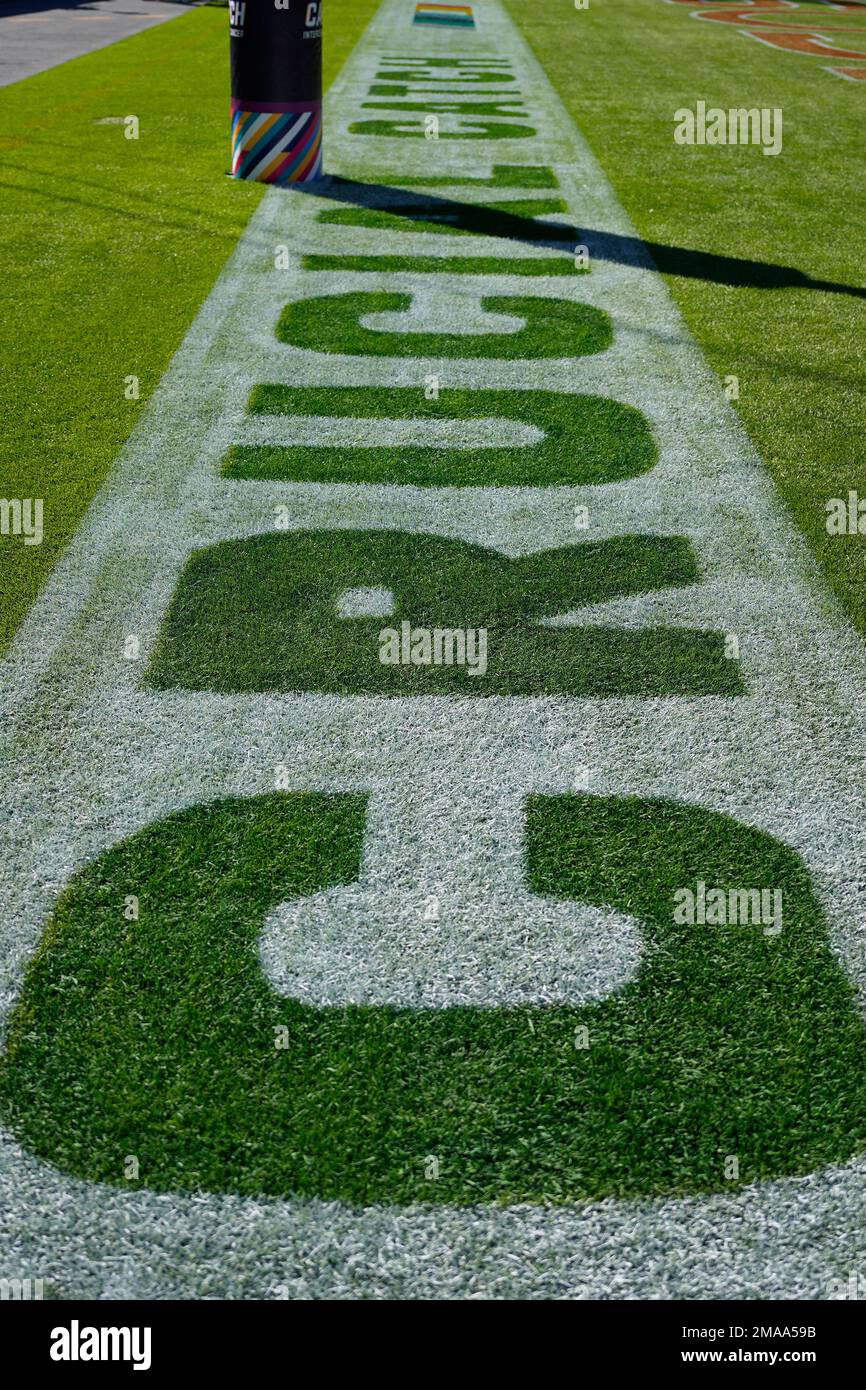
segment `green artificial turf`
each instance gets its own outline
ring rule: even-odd
[[[3,371],[0,375],[0,498],[43,498],[45,537],[41,545],[25,546],[20,537],[0,536],[0,652],[5,648],[153,391],[259,200],[264,187],[226,179],[229,162],[228,18],[225,9],[204,8],[0,91],[0,317],[3,323]],[[330,0],[325,33],[325,79],[329,84],[377,8],[378,0]],[[140,117],[139,140],[128,140],[118,120],[131,113]],[[127,377],[138,377],[139,399],[127,399]]]
[[[559,182],[553,169],[543,165],[497,165],[493,166],[491,176],[461,175],[458,169],[444,176],[408,176],[398,171],[380,174],[381,183],[389,188],[394,187],[452,188],[458,187],[511,188],[539,188],[550,189],[559,187]],[[484,74],[479,74],[477,80],[481,80]],[[512,75],[508,80],[515,80]]]
[[[615,597],[694,583],[700,578],[690,542],[678,537],[626,536],[545,551],[518,559],[457,540],[397,531],[343,529],[262,535],[218,544],[192,555],[176,588],[147,676],[148,685],[160,689],[179,687],[225,692],[282,691],[401,696],[441,694],[467,696],[561,694],[588,696],[738,695],[742,688],[739,663],[725,657],[723,634],[662,627],[629,631],[601,626],[568,628],[541,627],[538,620]],[[470,677],[464,664],[382,664],[380,633],[400,629],[403,622],[429,630],[486,630],[487,671]],[[385,617],[339,617],[337,605],[342,593],[358,589],[384,589],[394,595],[393,613]]]
[[[545,435],[539,443],[520,447],[495,446],[481,449],[459,444],[352,447],[251,445],[231,447],[223,473],[232,478],[275,478],[308,481],[390,483],[441,486],[540,486],[603,484],[650,470],[657,460],[657,448],[645,416],[631,406],[598,396],[543,392],[442,389],[437,399],[428,400],[418,388],[333,387],[300,389],[270,383],[254,388],[249,401],[250,414],[421,420],[505,419],[536,427]]]
[[[504,1],[602,165],[640,234],[647,239],[691,330],[720,377],[739,377],[737,411],[831,584],[862,633],[866,633],[866,535],[827,535],[826,501],[855,489],[866,497],[866,409],[863,386],[866,367],[866,275],[860,230],[866,222],[866,185],[862,176],[866,83],[845,81],[825,70],[834,60],[779,51],[740,33],[743,26],[692,18],[699,6],[652,0],[596,0],[580,11],[567,0],[528,7],[520,0]],[[702,100],[709,106],[783,109],[783,151],[771,159],[752,146],[680,146],[673,142],[674,112]],[[804,3],[783,17],[831,35],[838,24],[866,55],[866,14],[836,13],[825,4]],[[592,247],[592,228],[581,233]]]
[[[127,1155],[140,1160],[134,1185],[379,1202],[542,1202],[726,1190],[733,1155],[741,1183],[805,1172],[863,1151],[866,1129],[863,1025],[800,858],[769,836],[699,807],[629,798],[531,796],[526,809],[526,882],[536,894],[610,906],[644,923],[646,952],[637,979],[593,1006],[477,1009],[312,1008],[275,996],[260,971],[257,934],[276,905],[358,877],[364,837],[364,798],[285,793],[194,807],[148,827],[81,870],[64,892],[28,971],[0,1066],[0,1111],[34,1153],[85,1179],[122,1183]],[[531,13],[509,1],[654,252],[719,376],[739,376],[741,415],[838,589],[866,631],[862,540],[826,538],[823,503],[859,482],[862,301],[826,284],[856,284],[858,251],[845,240],[860,194],[849,190],[864,90],[656,0],[595,0],[587,12],[559,0]],[[262,191],[226,180],[225,14],[201,12],[1,93],[6,110],[0,160],[7,199],[0,221],[12,358],[0,397],[6,429],[0,495],[46,497],[46,543],[36,548],[1,539],[0,647],[14,628],[152,391]],[[328,529],[226,541],[189,557],[144,680],[151,688],[393,695],[739,695],[743,678],[718,634],[676,629],[541,628],[539,619],[593,602],[701,580],[691,546],[683,538],[626,536],[515,559],[442,536]],[[651,466],[655,451],[640,415],[617,403],[533,393],[520,417],[545,429],[545,442],[523,449],[405,451],[347,448],[235,447],[225,464],[228,477],[471,484],[562,483],[632,476]],[[328,295],[287,305],[277,334],[292,345],[351,355],[464,357],[465,335],[372,332],[359,326],[365,314],[409,308],[407,293]],[[307,409],[393,419],[513,414],[517,392],[443,392],[438,402],[384,388],[302,389],[271,384],[254,389],[252,415]],[[520,333],[478,336],[477,357],[567,357],[608,347],[611,323],[601,311],[551,298],[494,297],[484,307],[527,319]],[[700,96],[722,105],[784,105],[787,143],[778,160],[751,150],[684,150],[672,142],[673,111]],[[489,671],[471,680],[461,667],[381,665],[378,633],[405,620],[416,626],[488,630]],[[674,894],[701,881],[720,889],[767,888],[783,893],[784,930],[771,939],[758,926],[686,927],[673,921]],[[403,205],[406,226],[485,232],[495,224],[540,242],[557,234],[532,220],[530,200],[495,210],[421,199]],[[341,593],[372,586],[394,591],[390,617],[338,617]],[[376,1],[344,3],[340,55],[351,47]],[[430,269],[428,259],[337,257],[385,269]],[[353,127],[419,136],[419,121],[357,121]],[[98,121],[131,111],[141,117],[140,141]],[[352,225],[396,213],[392,205],[325,216]],[[480,135],[534,132],[468,118]],[[459,268],[485,274],[497,261],[467,258]],[[140,400],[123,396],[128,374],[140,378]],[[486,186],[510,187],[513,177],[498,170]],[[138,921],[123,912],[131,893],[140,900]]]
[[[478,358],[507,360],[558,357],[574,357],[602,352],[612,343],[612,327],[609,315],[591,305],[546,297],[506,296],[482,296],[480,307],[490,313],[524,318],[526,324],[516,331],[482,333],[475,336],[470,350],[465,333],[433,332],[388,332],[363,326],[359,319],[377,313],[406,311],[411,307],[412,294],[379,291],[361,291],[293,300],[284,307],[275,332],[279,340],[292,346],[355,356]]]
[[[512,258],[464,256],[456,257],[414,257],[390,255],[341,255],[312,253],[301,256],[301,269],[311,271],[350,271],[359,272],[447,274],[538,276],[559,276],[588,273],[588,267],[575,264],[573,260],[564,256],[554,257]]]
[[[324,209],[316,218],[321,223],[346,227],[357,227],[382,231],[455,235],[496,235],[502,233],[503,219],[519,218],[523,224],[523,239],[544,241],[559,240],[574,244],[575,236],[572,227],[536,220],[549,215],[568,211],[568,204],[561,198],[509,200],[496,203],[473,204],[455,211],[445,199],[442,207],[437,207],[435,200],[418,197],[412,200],[387,202],[383,207],[368,206],[357,208]]]
[[[644,923],[645,955],[635,980],[602,1002],[583,1006],[404,1009],[377,1006],[311,1007],[274,995],[261,971],[256,942],[264,920],[280,903],[354,879],[360,870],[365,801],[359,796],[274,793],[246,800],[229,799],[176,814],[106,851],[68,885],[28,972],[0,1070],[0,1110],[15,1134],[40,1157],[83,1178],[123,1185],[130,1155],[140,1164],[130,1186],[322,1197],[350,1202],[567,1202],[578,1199],[720,1190],[848,1159],[866,1145],[866,1079],[862,1064],[864,1033],[854,994],[827,942],[825,923],[799,856],[764,833],[699,807],[633,798],[532,796],[526,811],[526,878],[534,893],[613,907]],[[782,892],[783,929],[769,938],[760,925],[688,926],[674,924],[674,895],[701,880],[720,889],[760,887]],[[139,897],[138,921],[124,915],[130,894]],[[428,1181],[430,1155],[439,1161],[439,1178]]]

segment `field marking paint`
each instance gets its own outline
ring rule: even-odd
[[[739,34],[756,40],[779,51],[807,56],[846,58],[866,63],[866,50],[837,47],[834,42],[835,35],[850,33],[866,39],[866,25],[846,23],[849,16],[862,21],[864,13],[862,5],[830,5],[815,16],[812,7],[802,12],[803,23],[797,23],[793,12],[802,9],[797,0],[741,0],[735,3],[694,8],[695,0],[667,0],[668,3],[690,6],[690,17],[715,23],[735,25]],[[866,81],[866,68],[835,67],[824,64],[821,69],[846,80]],[[812,19],[818,20],[815,29],[808,26]],[[747,27],[757,23],[757,28]]]
[[[642,946],[639,923],[617,912],[566,901],[542,900],[526,891],[523,876],[522,833],[523,795],[479,798],[472,776],[457,788],[458,800],[433,771],[375,797],[369,812],[364,869],[360,882],[282,906],[267,922],[260,949],[266,973],[277,991],[317,1005],[390,1004],[427,1008],[461,1006],[489,1007],[543,1002],[580,1004],[602,998],[635,976]]]
[[[830,914],[833,945],[862,997],[866,979],[861,923],[866,825],[861,794],[866,761],[866,654],[821,583],[805,544],[788,523],[759,460],[654,272],[595,257],[591,276],[520,281],[521,294],[594,303],[613,317],[614,346],[592,358],[534,361],[370,359],[287,348],[272,333],[289,298],[379,288],[414,290],[427,328],[477,322],[478,294],[513,292],[513,279],[275,270],[274,247],[289,241],[294,252],[431,254],[437,235],[332,227],[315,221],[328,198],[274,189],[266,196],[84,523],[28,616],[2,667],[2,998],[8,1007],[48,912],[71,873],[114,842],[183,805],[272,789],[274,765],[285,765],[297,790],[371,791],[377,808],[365,852],[369,866],[400,861],[393,832],[400,788],[416,788],[411,810],[425,827],[419,873],[437,856],[441,901],[460,900],[472,875],[470,853],[446,829],[465,810],[466,782],[440,774],[471,766],[473,808],[512,807],[528,792],[572,791],[576,765],[593,768],[592,791],[690,800],[771,832],[802,853]],[[139,682],[184,562],[196,546],[273,529],[279,503],[297,527],[390,527],[464,538],[516,555],[575,541],[574,506],[589,507],[591,539],[632,531],[688,536],[699,556],[703,584],[618,605],[623,622],[683,621],[739,634],[747,693],[738,699],[412,701],[319,697],[144,692]],[[318,1296],[822,1296],[830,1279],[866,1260],[866,1235],[851,1223],[863,1204],[865,1163],[697,1200],[594,1203],[575,1208],[351,1208],[335,1203],[128,1192],[73,1180],[28,1156],[8,1135],[0,1151],[1,1260],[48,1273],[73,1296],[266,1296],[275,1285]],[[661,451],[652,472],[625,482],[580,488],[450,489],[225,481],[218,472],[227,447],[243,439],[250,386],[271,380],[313,385],[422,385],[430,372],[447,385],[577,390],[612,396],[645,411]],[[488,174],[494,163],[553,165],[576,225],[628,237],[635,233],[535,59],[495,0],[478,0],[479,30],[463,35],[413,29],[406,0],[386,0],[330,96],[327,156],[333,172],[373,183],[385,172]],[[531,140],[426,141],[350,134],[385,52],[508,57],[538,136]],[[312,934],[305,987],[322,997],[361,979],[351,956],[337,985]],[[489,837],[497,871],[514,884],[516,843],[496,830]],[[477,236],[469,241],[477,255],[545,255],[544,250]],[[277,923],[261,944],[275,978],[286,977]],[[599,965],[611,987],[634,962],[615,949]],[[140,661],[123,660],[128,635],[140,638]],[[428,1002],[439,1004],[434,970],[425,969]]]

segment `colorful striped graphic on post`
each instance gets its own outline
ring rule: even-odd
[[[413,23],[418,24],[429,24],[448,25],[466,27],[475,27],[475,21],[472,7],[468,5],[453,5],[433,3],[416,3]]]
[[[279,184],[308,182],[320,176],[322,168],[322,128],[320,103],[296,103],[290,104],[241,102],[232,100],[232,173],[234,177]]]

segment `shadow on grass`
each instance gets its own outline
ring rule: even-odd
[[[315,196],[358,208],[405,218],[408,223],[439,223],[446,228],[550,250],[569,251],[577,244],[587,245],[591,258],[736,288],[807,289],[866,299],[866,288],[813,277],[794,267],[646,241],[636,236],[546,221],[432,194],[328,175],[318,181],[284,190]],[[150,215],[145,207],[123,208],[93,197],[58,192],[55,183],[46,179],[44,187],[0,181],[0,187],[49,198],[53,201],[94,208],[118,217],[154,222],[181,231],[196,231],[235,243],[240,231],[211,232],[191,206],[173,203],[167,206],[187,220],[169,219],[156,210]],[[0,169],[31,174],[33,169],[0,159]],[[76,186],[103,191],[93,180],[75,179]],[[123,194],[133,199],[143,196],[134,189]]]
[[[440,222],[446,227],[481,236],[489,236],[553,250],[584,244],[589,248],[590,257],[619,264],[658,270],[663,274],[702,280],[731,287],[771,289],[803,288],[866,298],[866,288],[813,278],[798,268],[668,245],[633,236],[535,219],[431,194],[410,192],[401,188],[331,176],[304,187],[302,191],[356,207],[380,211],[419,223]]]

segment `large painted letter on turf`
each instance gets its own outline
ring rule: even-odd
[[[411,306],[412,296],[406,293],[367,291],[313,297],[290,302],[282,312],[276,331],[279,340],[290,345],[327,353],[370,356],[521,359],[573,357],[601,352],[611,345],[612,331],[609,315],[593,306],[556,298],[521,296],[483,296],[480,301],[482,309],[490,313],[513,316],[525,322],[515,330],[477,333],[454,333],[444,328],[440,331],[398,332],[368,327],[361,322],[366,316],[383,313],[405,313]]]
[[[694,583],[700,577],[689,541],[678,537],[626,536],[562,547],[518,558],[462,541],[413,532],[337,529],[264,535],[222,543],[193,554],[180,579],[146,678],[152,687],[240,691],[315,691],[341,695],[602,695],[741,694],[740,664],[725,657],[723,634],[671,626],[616,628],[602,625],[547,626],[545,620],[621,596]],[[467,663],[436,660],[434,649],[426,657],[413,632],[485,633],[486,669],[471,672]],[[400,661],[383,661],[382,632],[398,632]]]
[[[249,404],[253,430],[266,421],[271,438],[279,438],[279,427],[290,417],[351,419],[358,437],[367,437],[367,443],[353,445],[254,443],[231,447],[223,471],[226,476],[245,479],[272,478],[319,482],[406,483],[424,486],[569,486],[613,482],[648,471],[657,461],[657,448],[645,416],[631,405],[595,395],[528,390],[441,389],[432,400],[414,387],[292,387],[269,382],[253,388]],[[518,424],[544,433],[539,442],[517,445],[477,444],[466,426],[465,421]],[[387,444],[387,421],[442,421],[444,439],[436,443],[416,437]]]
[[[530,891],[621,910],[644,923],[644,961],[633,981],[599,1003],[576,1007],[315,1007],[276,995],[263,974],[256,944],[265,919],[279,904],[358,877],[366,808],[360,796],[272,794],[205,805],[170,816],[110,849],[68,885],[27,974],[0,1074],[0,1107],[17,1136],[42,1158],[85,1178],[121,1184],[125,1155],[139,1158],[137,1185],[154,1188],[322,1197],[356,1203],[429,1201],[424,1155],[440,1156],[439,1203],[516,1202],[695,1192],[725,1188],[724,1157],[737,1155],[741,1182],[813,1170],[866,1149],[865,1034],[851,987],[828,944],[825,924],[800,858],[776,839],[715,812],[672,802],[596,796],[530,797],[526,815],[526,878]],[[769,884],[782,893],[785,927],[770,939],[759,926],[685,926],[674,923],[675,895],[698,880],[722,890]],[[141,886],[139,921],[125,922],[121,908],[131,885]]]

